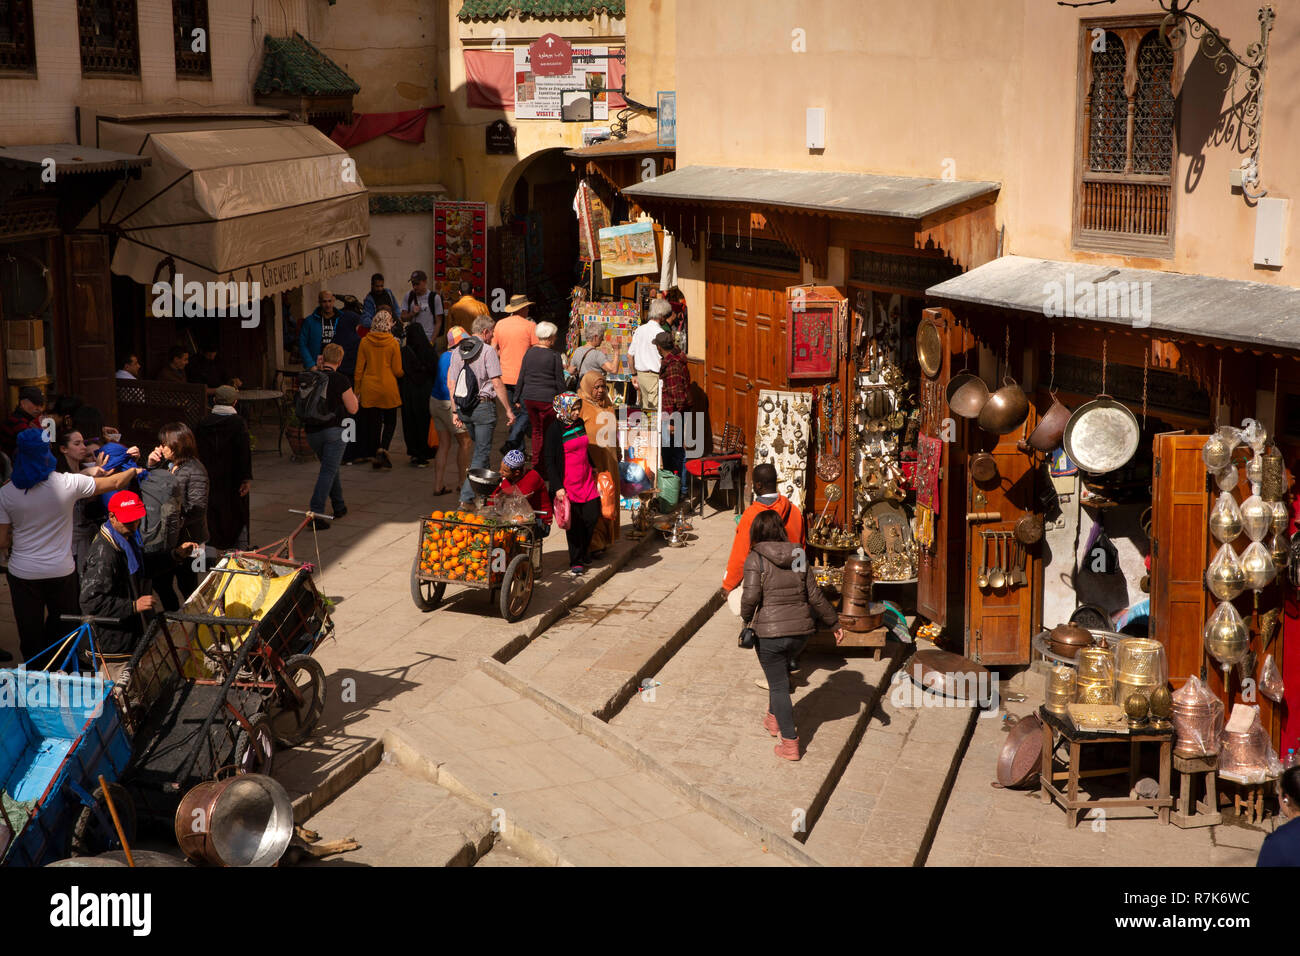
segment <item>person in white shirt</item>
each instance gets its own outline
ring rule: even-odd
[[[660,354],[654,340],[656,336],[666,330],[660,322],[670,316],[673,308],[665,299],[655,299],[650,303],[648,318],[634,333],[628,351],[630,366],[635,373],[641,408],[648,412],[656,411],[658,402],[659,386]]]
[[[133,380],[138,378],[141,368],[141,362],[136,354],[130,352],[121,364],[115,375],[116,379]]]
[[[411,273],[410,280],[412,288],[406,298],[401,318],[406,321],[414,321],[421,325],[431,343],[440,341],[443,325],[444,308],[442,298],[438,293],[429,291],[426,273],[419,269]]]
[[[11,483],[0,489],[0,552],[11,549],[6,572],[22,654],[26,663],[75,627],[61,620],[61,614],[80,614],[79,591],[72,547],[75,504],[79,499],[124,489],[138,473],[134,467],[109,476],[57,472],[57,464],[41,429],[31,428],[19,433]]]

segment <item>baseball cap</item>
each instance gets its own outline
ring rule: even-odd
[[[108,511],[122,523],[126,524],[143,519],[146,513],[145,507],[139,495],[133,491],[126,490],[115,493],[109,500]]]
[[[459,344],[467,335],[466,331],[461,326],[455,326],[448,330],[447,335],[448,343],[449,347],[453,347]]]
[[[421,270],[416,270],[411,273],[409,281],[416,282],[427,279],[427,276],[425,272]]]
[[[45,401],[45,397],[43,392],[40,388],[32,386],[23,386],[18,391],[18,396],[20,401],[24,400],[43,405]]]
[[[214,403],[228,406],[233,405],[238,398],[238,391],[232,386],[224,385],[217,388],[214,393]]]

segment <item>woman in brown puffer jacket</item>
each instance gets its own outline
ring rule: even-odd
[[[757,637],[756,652],[769,686],[769,709],[763,721],[764,728],[773,736],[781,735],[774,752],[777,756],[789,760],[800,760],[799,743],[790,693],[788,672],[791,664],[815,631],[817,622],[831,628],[838,623],[838,615],[818,586],[804,551],[789,541],[782,521],[776,513],[769,511],[756,516],[750,528],[751,549],[744,565],[741,617],[753,627]],[[841,632],[836,629],[837,642],[843,638]]]

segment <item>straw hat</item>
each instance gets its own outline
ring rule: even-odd
[[[513,296],[503,311],[508,314],[513,314],[522,310],[535,304],[524,295],[518,294]]]

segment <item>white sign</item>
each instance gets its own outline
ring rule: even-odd
[[[515,47],[515,119],[535,119],[608,120],[608,47],[574,47],[573,51],[573,69],[571,73],[557,76],[538,76],[531,71],[528,47]]]

